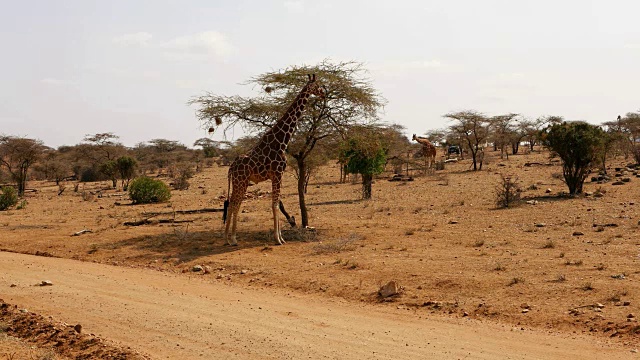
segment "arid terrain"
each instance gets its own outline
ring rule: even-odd
[[[339,184],[339,168],[327,165],[308,185],[307,202],[314,233],[286,230],[287,245],[276,247],[270,237],[270,183],[252,186],[238,223],[238,247],[223,246],[223,226],[220,212],[183,213],[179,211],[221,208],[227,186],[226,167],[215,166],[195,175],[188,190],[174,192],[170,203],[132,206],[122,190],[107,190],[109,183],[81,183],[76,193],[71,182],[61,196],[55,183],[29,182],[26,207],[0,213],[0,247],[3,251],[39,255],[54,263],[68,259],[105,264],[116,270],[164,274],[173,287],[165,292],[176,296],[174,314],[188,312],[190,307],[181,304],[178,282],[249,292],[255,307],[260,305],[259,292],[268,298],[287,294],[309,304],[338,303],[363,313],[380,311],[405,322],[410,329],[419,329],[418,319],[435,318],[444,329],[446,321],[470,327],[469,334],[491,334],[493,327],[540,336],[545,335],[567,342],[570,336],[618,353],[600,358],[638,357],[634,352],[640,344],[638,263],[640,259],[639,219],[640,181],[631,171],[619,171],[631,180],[622,184],[585,182],[586,195],[577,197],[562,196],[567,187],[562,183],[560,162],[550,160],[545,152],[511,156],[506,160],[489,151],[483,171],[469,172],[470,160],[447,164],[446,169],[427,176],[416,174],[414,182],[389,182],[383,175],[373,184],[373,200],[361,201],[359,183]],[[135,336],[126,337],[120,313],[127,310],[110,303],[101,317],[74,318],[75,308],[94,309],[91,291],[99,295],[108,289],[79,285],[84,273],[79,271],[76,283],[83,289],[73,296],[58,288],[73,277],[72,273],[55,272],[60,278],[27,280],[26,275],[9,275],[9,264],[0,282],[0,299],[58,322],[78,322],[115,348],[131,347],[154,358],[176,358],[159,346],[135,347]],[[496,210],[495,202],[500,175],[517,177],[523,190],[520,206]],[[298,215],[296,182],[291,172],[284,179],[283,201],[290,213]],[[432,352],[433,358],[493,358],[479,353],[477,342],[468,344],[477,352]],[[380,287],[393,279],[401,286],[400,294],[383,299],[377,294]],[[599,354],[592,348],[573,344],[563,348],[582,359]],[[23,330],[24,341],[33,341],[46,352],[51,344],[37,343],[37,335]],[[203,333],[208,329],[197,327],[200,308],[193,307],[194,326],[188,332]],[[0,355],[10,359],[7,348],[15,338],[0,339]],[[145,313],[138,303],[148,303],[147,312],[160,311],[149,299],[137,301],[135,311]],[[155,341],[161,340],[172,323],[159,323]],[[621,158],[611,161],[610,175],[615,178],[616,169],[627,163]],[[292,353],[264,353],[265,357],[285,358],[301,350],[291,346]],[[133,323],[126,325],[148,334],[154,326]],[[338,358],[337,353],[307,352],[306,356]],[[386,347],[400,346],[401,336],[389,338]],[[485,341],[495,357],[500,358],[500,347]],[[539,353],[536,358],[564,358],[559,354]],[[114,317],[113,336],[103,318]],[[146,219],[151,221],[136,227],[124,223]],[[372,325],[372,333],[385,331],[383,323]],[[401,359],[427,353],[399,352]],[[147,284],[150,288],[163,289],[163,280]],[[53,286],[32,286],[42,280],[52,280]],[[373,356],[365,353],[350,352],[355,359]],[[123,274],[122,288],[134,295]],[[512,344],[532,342],[516,336]],[[63,263],[60,267],[75,267],[82,262]],[[244,358],[260,357],[249,350]],[[320,309],[312,319],[322,319]],[[78,356],[79,352],[69,351],[67,356]],[[131,279],[145,276],[130,273]],[[2,253],[2,257],[23,255]],[[264,300],[274,308],[277,302]],[[29,352],[29,343],[21,342]]]

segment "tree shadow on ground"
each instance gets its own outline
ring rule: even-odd
[[[359,203],[363,201],[362,199],[357,199],[355,200],[337,200],[320,202],[310,203],[309,202],[308,206],[315,206],[330,205],[351,204],[355,204]]]
[[[232,246],[224,245],[224,234],[220,232],[204,231],[191,232],[176,230],[160,234],[139,236],[99,246],[97,250],[122,250],[131,249],[132,255],[128,258],[145,261],[164,260],[172,259],[179,262],[188,262],[200,258],[228,253],[251,248],[262,248],[276,244],[270,231],[239,231],[237,235],[238,246]],[[283,230],[284,241],[295,241],[299,239],[294,230]]]
[[[570,195],[567,193],[562,193],[560,194],[531,196],[522,197],[521,200],[523,202],[534,200],[539,201],[562,201],[574,199],[579,198],[584,196],[580,195]]]

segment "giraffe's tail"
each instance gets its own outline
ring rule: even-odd
[[[226,223],[228,212],[229,203],[231,184],[231,174],[229,171],[228,180],[228,187],[227,198],[224,202],[223,209],[223,217],[222,215],[223,224],[227,224]]]
[[[228,209],[229,203],[229,199],[228,199],[224,201],[223,210],[223,217],[222,215],[223,224],[226,224]]]

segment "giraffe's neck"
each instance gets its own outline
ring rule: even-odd
[[[307,86],[305,86],[292,103],[285,113],[262,138],[263,145],[268,146],[271,148],[278,148],[283,151],[285,150],[296,128],[297,123],[309,99],[310,94],[307,90]]]

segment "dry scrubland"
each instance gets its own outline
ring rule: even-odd
[[[104,190],[100,196],[81,196],[107,187],[108,183],[81,184],[76,194],[71,183],[60,196],[54,183],[28,183],[39,191],[27,194],[27,208],[0,213],[0,246],[3,250],[192,274],[195,264],[210,270],[198,273],[217,281],[252,287],[275,287],[356,301],[377,302],[423,314],[440,314],[488,319],[520,326],[531,326],[569,332],[587,332],[633,344],[640,343],[640,325],[636,320],[640,313],[639,253],[640,179],[628,173],[632,180],[624,185],[585,183],[586,192],[604,191],[603,197],[585,196],[570,198],[558,195],[567,189],[558,176],[562,171],[559,162],[550,162],[546,153],[512,156],[505,161],[488,151],[483,172],[469,172],[470,159],[451,165],[431,176],[417,176],[413,182],[391,182],[379,177],[373,187],[373,200],[360,201],[360,184],[338,184],[339,169],[328,165],[309,185],[307,199],[312,225],[318,230],[314,238],[289,229],[284,237],[291,240],[284,246],[274,246],[270,236],[270,182],[249,188],[254,197],[245,201],[238,225],[238,247],[223,247],[223,226],[220,213],[172,214],[174,210],[220,208],[227,185],[227,167],[211,167],[193,177],[190,189],[174,192],[170,203],[132,206],[120,190]],[[517,176],[523,189],[522,197],[537,202],[506,209],[495,209],[495,190],[501,174]],[[289,172],[284,178],[283,200],[289,211],[297,214],[296,181]],[[382,300],[377,297],[378,288],[393,279],[403,287],[400,295]],[[184,222],[125,226],[124,222],[149,218],[151,212],[162,213],[151,218]],[[624,163],[623,159],[614,160],[610,171]],[[79,236],[70,235],[84,229],[92,230]],[[540,163],[532,166],[523,166],[527,162]]]

